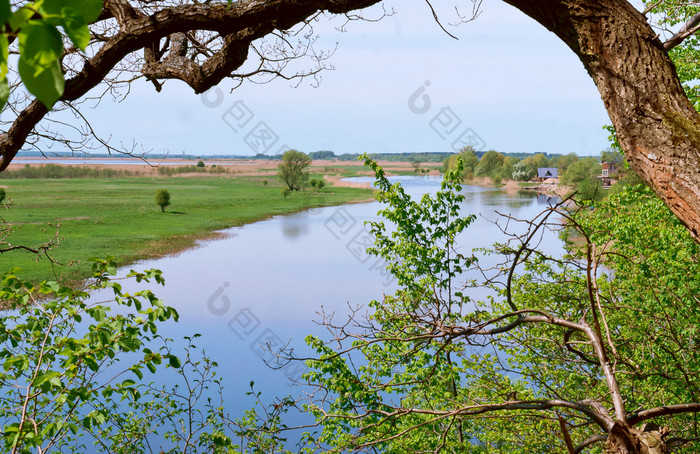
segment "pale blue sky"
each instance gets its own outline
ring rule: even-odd
[[[575,55],[551,33],[515,9],[497,0],[484,0],[481,17],[470,23],[448,29],[460,38],[456,42],[437,27],[424,0],[392,0],[383,4],[397,13],[376,23],[352,22],[344,34],[334,28],[343,22],[319,23],[319,49],[339,47],[331,61],[336,70],[324,72],[318,89],[305,84],[295,89],[281,79],[265,85],[246,84],[229,94],[230,83],[221,83],[225,96],[218,106],[208,107],[185,84],[170,81],[159,94],[150,83],[135,83],[131,95],[121,103],[102,102],[99,107],[85,112],[99,131],[117,141],[135,142],[152,151],[201,155],[231,154],[250,155],[255,154],[244,138],[262,121],[280,138],[267,152],[276,152],[282,144],[305,151],[332,150],[336,153],[450,151],[457,137],[470,127],[484,142],[486,148],[506,152],[532,152],[597,154],[608,146],[603,126],[609,122],[598,92]],[[232,131],[222,117],[236,102],[242,102],[254,116],[239,132]],[[430,85],[425,93],[432,103],[426,114],[416,114],[409,107],[409,97],[428,80]],[[441,11],[445,23],[454,22],[453,10]],[[364,14],[375,18],[379,10],[373,7]]]

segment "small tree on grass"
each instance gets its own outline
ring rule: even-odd
[[[165,189],[161,189],[156,192],[155,199],[155,203],[160,207],[162,212],[164,212],[166,207],[170,205],[170,196],[169,192]]]
[[[1,205],[6,197],[6,192],[4,188],[0,188],[0,203]]]
[[[282,162],[278,167],[278,176],[287,186],[290,191],[298,191],[308,181],[309,175],[305,170],[311,164],[311,158],[304,153],[296,150],[289,150],[282,155]]]

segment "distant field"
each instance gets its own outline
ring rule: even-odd
[[[10,207],[0,211],[12,230],[6,241],[12,244],[33,246],[51,240],[59,223],[60,246],[52,251],[52,256],[63,265],[53,267],[47,259],[37,261],[34,254],[21,251],[14,251],[0,255],[0,273],[18,265],[23,271],[22,276],[31,280],[54,279],[75,279],[84,277],[91,267],[84,259],[114,255],[122,264],[176,252],[192,246],[195,240],[212,236],[212,231],[253,222],[275,215],[291,213],[309,208],[370,199],[372,190],[341,187],[327,187],[320,191],[312,190],[293,194],[285,200],[274,178],[269,178],[270,186],[263,185],[262,179],[208,177],[175,178],[136,177],[120,178],[50,179],[6,179],[0,181],[11,201]],[[166,189],[170,192],[172,205],[163,214],[153,200],[157,189]]]

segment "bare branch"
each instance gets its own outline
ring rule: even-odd
[[[686,22],[680,30],[668,40],[664,44],[664,50],[669,51],[680,44],[686,39],[697,32],[700,28],[700,12],[699,12]]]

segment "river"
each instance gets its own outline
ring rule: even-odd
[[[382,263],[364,253],[364,221],[378,219],[377,212],[382,206],[377,202],[316,209],[292,215],[275,217],[268,220],[228,230],[227,238],[203,242],[197,247],[174,256],[141,262],[129,267],[135,269],[159,268],[167,281],[164,287],[151,287],[165,303],[176,308],[180,315],[180,323],[167,323],[160,333],[175,340],[198,332],[202,335],[195,343],[219,364],[218,373],[223,379],[225,406],[232,416],[239,415],[254,403],[246,394],[252,380],[267,399],[296,391],[290,384],[290,377],[297,378],[305,369],[299,364],[292,364],[280,370],[270,369],[264,361],[275,363],[274,355],[260,346],[269,343],[274,347],[289,345],[304,353],[304,337],[311,333],[322,333],[323,329],[314,323],[321,308],[328,312],[347,313],[349,305],[356,308],[395,290],[395,282],[384,272]],[[509,213],[518,218],[533,218],[544,209],[551,200],[533,193],[511,193],[495,188],[465,186],[464,214],[478,214],[478,219],[460,239],[462,248],[484,247],[503,239],[493,221],[499,217],[494,212]],[[411,195],[416,196],[439,190],[440,179],[431,177],[396,177]],[[561,243],[553,232],[544,239],[550,248],[561,248]],[[127,284],[127,289],[143,288],[136,284]]]

